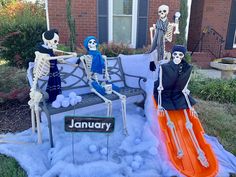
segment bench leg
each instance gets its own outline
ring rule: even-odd
[[[42,144],[42,133],[40,123],[40,114],[38,105],[37,105],[35,110],[36,116],[37,130],[38,140],[38,144]]]
[[[50,145],[52,149],[54,147],[53,138],[52,130],[51,117],[47,112],[45,112],[46,114],[48,123],[49,135]]]

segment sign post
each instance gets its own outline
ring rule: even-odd
[[[108,159],[108,155],[109,149],[108,151],[109,145],[109,133],[111,133],[114,131],[115,123],[114,117],[105,117],[87,116],[77,116],[73,115],[75,116],[65,116],[65,131],[74,133],[75,132],[88,132],[103,133],[107,133],[107,161]],[[73,144],[72,145],[72,149],[73,157],[74,160],[74,148]],[[74,143],[74,139],[72,135],[72,143],[73,143]]]

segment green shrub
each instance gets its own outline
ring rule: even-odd
[[[18,67],[23,68],[21,67],[26,67],[29,61],[34,58],[34,53],[36,44],[40,42],[42,33],[46,30],[46,26],[43,7],[38,4],[25,3],[21,2],[15,2],[17,3],[12,3],[8,5],[0,11],[1,18],[0,27],[0,39],[1,57],[9,61],[9,65]]]
[[[115,57],[119,55],[120,54],[128,55],[139,54],[143,53],[148,50],[145,48],[141,49],[137,49],[131,48],[127,45],[125,44],[120,43],[122,44],[109,43],[109,44],[104,43],[99,45],[99,50],[102,54],[107,56],[110,57]],[[86,49],[82,46],[78,47],[77,48],[77,53],[82,54],[86,54]]]
[[[144,53],[144,49],[140,49],[138,50],[131,48],[127,45],[123,44],[113,44],[115,43],[105,44],[106,43],[99,45],[99,51],[100,49],[101,53],[107,56],[112,57],[118,56],[119,54],[130,55],[135,54]]]
[[[205,100],[208,100],[217,101],[221,103],[231,103],[236,104],[236,80],[230,80],[210,79],[201,79],[193,78],[190,83],[189,87],[193,95]]]

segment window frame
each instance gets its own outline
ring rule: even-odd
[[[136,48],[137,34],[137,27],[138,11],[138,0],[133,0],[132,9],[132,22],[131,39],[131,44],[128,45],[132,48]],[[109,0],[108,3],[108,42],[113,42],[113,0]]]
[[[233,45],[234,50],[236,47],[236,28],[235,31],[234,38]]]

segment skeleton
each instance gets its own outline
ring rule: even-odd
[[[60,56],[50,57],[50,55],[36,51],[35,54],[35,63],[33,71],[33,81],[32,86],[30,90],[30,100],[28,103],[31,109],[31,113],[32,131],[34,134],[35,130],[35,120],[36,118],[37,126],[38,140],[38,144],[42,144],[42,134],[40,126],[40,114],[39,116],[40,109],[39,104],[43,96],[43,94],[37,88],[38,80],[43,77],[48,75],[49,74],[50,62],[48,61],[56,59],[60,62],[63,63],[68,63],[63,59],[74,57],[78,55],[76,53],[66,52],[59,50],[56,49],[59,41],[59,37],[56,33],[53,38],[54,39],[49,40],[45,39],[44,34],[42,36],[44,43],[45,46],[51,49],[53,49],[54,52],[58,52],[67,54],[69,55],[64,55]]]
[[[164,89],[162,83],[162,68],[160,65],[160,73],[159,78],[160,76],[159,83],[159,87],[157,88],[158,92],[158,113],[163,114],[161,115],[165,114],[167,119],[167,124],[171,131],[177,151],[177,156],[178,158],[182,158],[184,154],[180,144],[180,141],[178,135],[177,135],[175,126],[170,117],[167,111],[162,107],[162,103],[161,94]],[[193,130],[193,125],[190,120],[186,109],[184,109],[184,115],[186,120],[186,124],[185,125],[188,132],[198,155],[198,159],[202,165],[203,166],[207,168],[208,166],[209,168],[209,164],[204,153],[199,144]],[[187,87],[191,77],[190,76],[182,92],[184,96],[188,106],[189,110],[191,116],[197,116],[197,114],[193,107],[192,107],[190,102],[189,97],[190,92]],[[183,53],[179,51],[176,51],[172,53],[173,62],[178,65],[184,57],[184,53]]]
[[[105,90],[106,94],[114,94],[118,96],[121,101],[122,114],[123,122],[123,130],[125,135],[128,135],[128,132],[126,124],[126,96],[121,94],[116,91],[112,89],[112,84],[108,84],[105,82],[110,80],[110,77],[108,71],[108,66],[107,57],[103,55],[102,57],[103,57],[105,64],[104,75],[105,81],[101,82],[100,82],[98,78],[98,74],[91,71],[92,61],[93,59],[91,55],[85,55],[81,57],[80,58],[80,59],[85,69],[86,74],[89,81],[90,87],[91,87],[91,91],[101,98],[105,103],[107,106],[107,116],[111,116],[112,114],[112,101],[108,99],[101,94],[95,89],[93,88],[92,83],[93,82],[101,83],[101,86],[106,89]],[[92,39],[90,41],[89,39],[88,46],[89,50],[93,51],[97,50],[97,45],[96,40]]]
[[[173,33],[174,34],[180,34],[179,29],[179,24],[180,12],[176,12],[175,15],[175,19],[174,23],[168,23],[167,30],[164,37],[163,41],[164,47],[164,60],[165,58],[169,59],[171,58],[171,54],[165,50],[165,41],[172,42]],[[169,11],[169,7],[166,5],[161,5],[158,9],[158,11],[159,19],[166,22],[167,18]],[[156,32],[156,24],[153,24],[153,27],[150,27],[150,34],[151,44],[153,41],[154,35]]]

